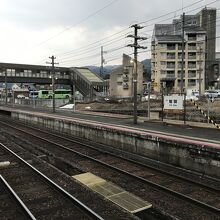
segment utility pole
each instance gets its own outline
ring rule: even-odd
[[[202,66],[202,48],[200,45],[199,49],[198,54],[199,52],[199,97],[201,97],[201,80]]]
[[[57,58],[52,55],[52,56],[48,58],[51,59],[51,62],[47,62],[45,63],[50,64],[52,65],[51,69],[52,79],[52,103],[53,113],[55,113],[55,66],[53,65],[57,64],[59,64],[54,62],[54,60]]]
[[[184,28],[185,24],[185,13],[183,13],[182,20],[182,58],[181,62],[182,60],[181,67],[181,94],[183,94],[183,87],[184,89],[183,82],[183,77],[185,72],[184,69],[184,46],[185,48],[184,41],[184,30],[185,26]]]
[[[134,116],[133,123],[136,124],[137,124],[137,81],[138,77],[137,72],[137,54],[138,54],[137,50],[140,49],[147,49],[147,47],[140,46],[138,43],[138,40],[144,40],[148,39],[146,37],[142,37],[138,36],[138,30],[144,28],[138,25],[139,24],[135,24],[130,27],[133,28],[134,28],[134,35],[129,35],[126,37],[130,37],[134,38],[134,44],[130,44],[126,46],[133,47],[134,49],[134,68],[133,81],[134,89],[133,93],[134,111],[133,110]]]

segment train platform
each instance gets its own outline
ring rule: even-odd
[[[209,143],[220,144],[220,130],[216,128],[211,124],[206,123],[192,122],[187,121],[184,125],[183,121],[171,120],[157,121],[159,120],[148,120],[147,117],[138,117],[138,124],[134,125],[133,122],[133,117],[128,115],[123,115],[106,113],[87,111],[77,111],[62,109],[56,109],[56,113],[52,113],[51,109],[40,108],[36,108],[19,106],[14,107],[12,106],[0,106],[1,109],[7,109],[25,111],[46,113],[52,116],[63,116],[73,119],[73,118],[93,123],[93,124],[98,123],[124,128],[127,128],[132,130],[149,132],[167,136],[175,136],[186,139],[193,140],[203,141]]]
[[[96,143],[102,149],[107,149],[107,151],[113,152],[141,162],[148,160],[158,161],[164,164],[169,164],[201,173],[204,175],[219,177],[220,140],[219,129],[212,128],[184,126],[177,124],[173,124],[156,122],[139,119],[136,125],[133,124],[133,117],[129,117],[117,115],[84,112],[63,110],[59,111],[58,108],[54,114],[51,109],[35,109],[28,107],[18,107],[14,108],[9,106],[0,106],[0,113],[10,115],[12,119],[20,120],[24,123],[41,126],[48,129],[67,134],[80,139],[85,139]]]

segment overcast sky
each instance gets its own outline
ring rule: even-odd
[[[100,47],[104,46],[106,65],[120,64],[122,53],[132,54],[132,49],[123,46],[133,42],[132,40],[126,37],[132,30],[129,26],[140,21],[146,27],[139,31],[140,35],[150,37],[147,41],[141,44],[149,48],[139,55],[139,61],[150,57],[150,39],[152,32],[154,23],[170,23],[173,18],[178,18],[183,11],[187,14],[194,14],[201,10],[206,4],[210,7],[220,8],[220,1],[208,0],[199,1],[193,0],[125,0],[23,0],[0,0],[0,13],[1,17],[0,22],[1,31],[0,38],[0,62],[38,64],[45,64],[49,56],[55,55],[60,66],[69,66],[100,65]],[[220,33],[219,10],[217,10],[217,37]],[[217,51],[220,51],[220,40],[217,38]],[[172,12],[167,16],[156,18],[167,13]]]

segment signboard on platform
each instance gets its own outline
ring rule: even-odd
[[[183,101],[184,100],[184,96],[180,95],[173,95],[169,96],[164,96],[164,110],[168,112],[172,112],[174,113],[183,112],[184,108]]]

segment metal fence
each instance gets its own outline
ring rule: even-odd
[[[42,108],[52,108],[52,99],[20,99],[14,98],[16,99],[10,98],[8,98],[7,103],[8,104],[14,106],[27,106],[35,108],[37,107]],[[70,102],[70,100],[68,99],[56,99],[55,102],[55,106],[58,107],[62,106]],[[6,103],[6,102],[5,98],[0,98],[0,101],[1,105],[5,105]]]
[[[164,119],[187,121],[199,122],[208,123],[220,123],[220,98],[211,99],[207,97],[203,96],[199,98],[193,99],[195,100],[184,98],[183,96],[183,107],[182,111],[167,111],[164,107],[164,97],[168,95],[168,94],[158,94],[156,99],[150,99],[150,112],[158,112],[158,120],[166,120]],[[154,118],[150,118],[151,120],[156,119]],[[169,94],[170,95],[177,95],[175,94]]]

